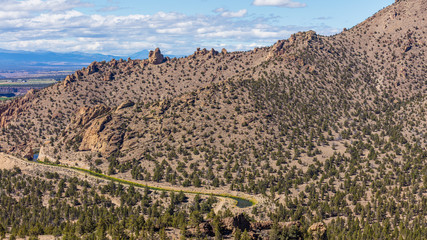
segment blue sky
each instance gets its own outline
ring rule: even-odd
[[[280,39],[288,38],[291,34],[299,31],[314,30],[320,34],[327,35],[339,33],[344,27],[349,28],[364,20],[379,10],[394,2],[394,0],[361,0],[357,1],[341,0],[180,0],[99,0],[92,1],[75,0],[0,0],[0,48],[14,50],[46,50],[60,52],[80,51],[84,52],[123,55],[157,47],[170,54],[190,54],[198,47],[221,49],[225,48],[230,51],[252,49],[259,46],[268,46]]]

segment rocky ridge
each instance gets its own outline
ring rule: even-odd
[[[109,62],[96,62],[69,76],[62,82],[0,107],[2,130],[0,145],[2,150],[24,155],[28,146],[34,149],[43,147],[44,154],[57,160],[111,174],[119,173],[138,180],[154,181],[189,187],[222,188],[254,194],[266,199],[262,206],[249,211],[259,220],[274,219],[284,221],[303,219],[312,223],[324,220],[335,226],[356,224],[356,219],[367,222],[363,227],[391,224],[385,216],[394,216],[393,224],[396,228],[406,221],[405,226],[414,226],[422,221],[422,204],[425,200],[425,148],[427,143],[425,110],[426,106],[426,66],[424,62],[426,49],[425,0],[402,0],[382,10],[361,24],[330,37],[321,36],[312,31],[294,34],[288,40],[280,40],[272,46],[245,52],[233,52],[199,49],[186,58],[164,59],[159,50],[153,51],[148,60],[113,60]],[[325,235],[324,225],[318,224],[309,229],[319,238]],[[234,219],[228,219],[227,225],[234,225]],[[327,232],[340,232],[337,226]],[[395,212],[409,213],[403,218]],[[260,224],[249,229],[268,227]],[[200,228],[210,229],[206,224]]]

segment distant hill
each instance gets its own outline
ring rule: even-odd
[[[113,59],[125,59],[129,57],[132,59],[144,59],[148,58],[149,52],[147,49],[127,56],[119,56],[98,54],[94,54],[79,52],[60,53],[48,51],[17,51],[2,49],[0,49],[0,70],[24,70],[45,68],[54,69],[71,69],[76,70],[88,65],[94,61],[109,61]],[[166,55],[172,58],[181,56],[170,55]]]
[[[148,58],[149,54],[149,50],[142,50],[142,51],[134,53],[135,54],[130,55],[130,58],[133,59],[144,59]]]
[[[0,70],[21,70],[26,68],[39,67],[44,67],[61,68],[69,66],[85,66],[89,64],[94,61],[101,61],[105,60],[108,61],[114,58],[120,58],[120,57],[109,55],[95,54],[91,54],[79,52],[63,53],[59,53],[47,51],[37,51],[33,52],[27,51],[15,51],[0,49]]]

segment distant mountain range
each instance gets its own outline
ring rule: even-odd
[[[94,61],[109,61],[112,59],[118,59],[122,58],[125,59],[129,57],[132,59],[143,59],[148,58],[149,52],[147,49],[127,56],[119,56],[98,54],[94,54],[79,52],[60,53],[47,51],[17,51],[0,49],[0,70],[27,70],[44,68],[45,69],[61,69],[68,68],[77,69],[88,65]],[[172,58],[175,57],[182,57],[175,55],[165,55]]]

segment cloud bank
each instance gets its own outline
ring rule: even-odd
[[[0,48],[15,50],[44,50],[61,52],[78,51],[84,52],[123,55],[157,47],[161,47],[165,52],[171,52],[175,54],[185,54],[192,53],[197,47],[218,48],[224,47],[230,50],[246,50],[251,49],[255,46],[265,46],[270,45],[279,39],[288,38],[292,32],[311,29],[314,27],[284,26],[273,24],[270,19],[253,16],[248,16],[248,11],[244,9],[235,12],[224,9],[216,9],[213,14],[203,15],[190,15],[174,12],[159,12],[149,15],[137,14],[122,16],[112,14],[108,12],[104,14],[86,14],[75,9],[88,5],[76,0],[0,0],[1,7],[0,12]],[[324,27],[320,27],[320,31],[333,32]]]

